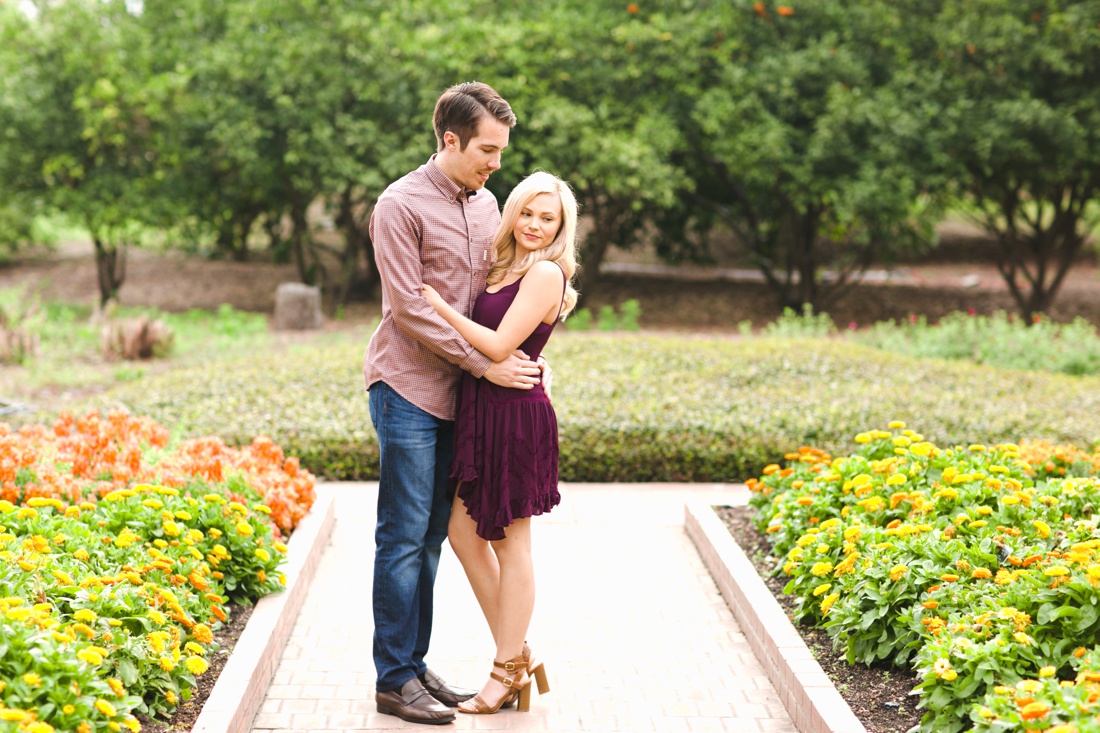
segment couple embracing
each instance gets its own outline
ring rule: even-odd
[[[557,322],[574,307],[576,201],[567,183],[542,171],[526,177],[509,196],[502,214],[485,183],[500,161],[516,119],[508,103],[486,84],[471,82],[450,87],[438,100],[432,117],[438,151],[423,165],[389,186],[378,201],[369,224],[383,291],[383,317],[367,349],[363,368],[381,456],[373,595],[377,710],[416,723],[443,724],[453,721],[456,712],[485,715],[515,704],[528,711],[533,681],[541,694],[548,691],[545,669],[526,642],[535,596],[530,517],[550,511],[560,500],[557,482],[558,436],[549,390],[549,371],[541,352]],[[452,687],[425,665],[432,625],[434,580],[444,537],[448,539],[464,569],[496,644],[490,675],[480,692]]]

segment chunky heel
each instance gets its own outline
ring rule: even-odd
[[[548,693],[550,689],[548,680],[544,665],[540,662],[531,672],[536,681],[539,694],[544,695]]]
[[[527,684],[519,690],[519,696],[517,708],[518,712],[530,712],[531,694],[531,685],[529,684],[530,680],[529,679]]]

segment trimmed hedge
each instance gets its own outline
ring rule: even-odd
[[[1003,370],[964,363],[904,357],[838,341],[716,338],[563,332],[555,335],[546,353],[555,370],[554,395],[561,432],[561,477],[563,481],[739,481],[758,474],[795,445],[810,444],[831,451],[843,450],[864,427],[898,419],[920,424],[928,439],[941,444],[978,440],[992,442],[1014,441],[1023,436],[1090,448],[1100,442],[1100,379]],[[179,438],[215,434],[231,444],[244,444],[260,433],[269,436],[314,473],[334,480],[376,479],[378,455],[361,376],[362,344],[301,349],[171,372],[114,389],[88,406],[122,406],[174,428]]]

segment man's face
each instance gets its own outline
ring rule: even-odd
[[[508,146],[510,130],[509,126],[486,114],[479,121],[477,133],[468,143],[465,149],[461,151],[458,136],[448,132],[443,136],[445,145],[443,167],[445,173],[456,183],[470,190],[476,191],[482,189],[492,172],[500,168],[501,153]]]

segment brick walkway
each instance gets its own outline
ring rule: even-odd
[[[745,498],[735,487],[699,485],[563,485],[563,503],[550,515],[534,519],[534,544],[538,596],[529,639],[548,670],[552,690],[545,698],[534,694],[531,714],[507,711],[491,716],[459,716],[452,726],[422,727],[376,712],[373,697],[372,631],[370,593],[376,483],[326,485],[322,490],[335,492],[337,524],[262,706],[253,723],[252,731],[415,730],[640,731],[767,731],[795,733],[794,726],[683,529],[685,500],[735,504]],[[456,558],[445,548],[437,580],[435,626],[429,664],[446,679],[465,686],[479,688],[489,670],[492,651],[490,636]]]

